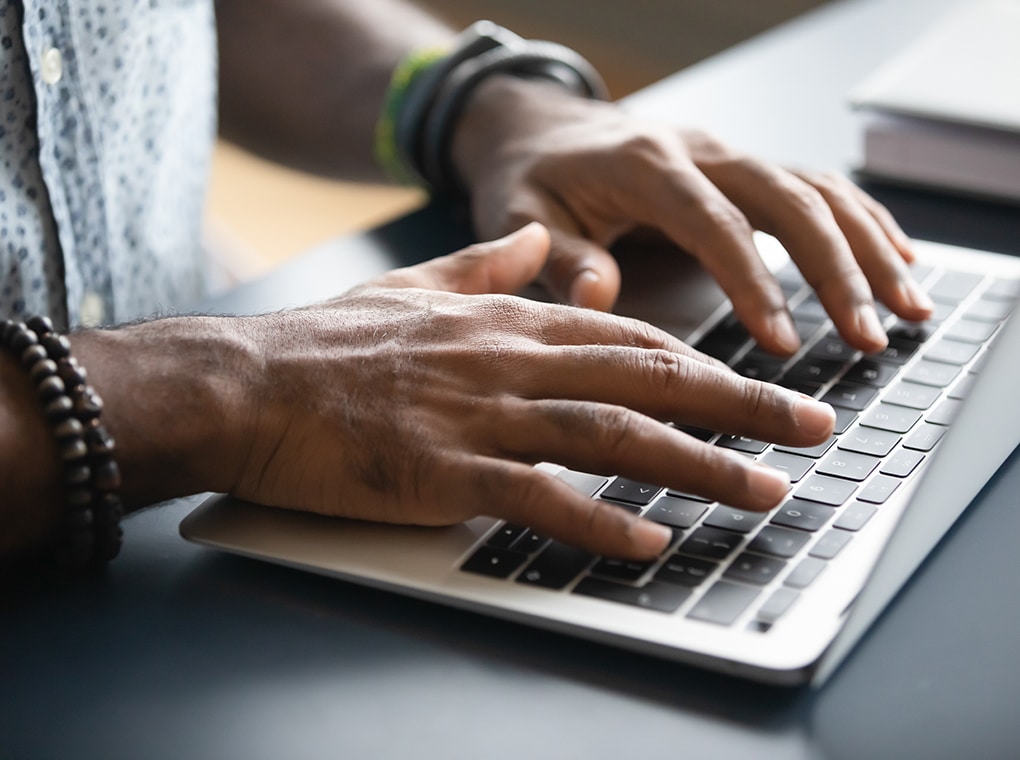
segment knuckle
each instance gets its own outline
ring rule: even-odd
[[[723,199],[700,198],[694,202],[707,230],[721,230],[731,235],[747,236],[751,234],[752,228],[745,215],[734,205]]]
[[[690,363],[685,361],[678,354],[662,349],[646,351],[642,353],[643,374],[649,380],[652,387],[663,394],[687,386],[690,378]]]
[[[815,217],[828,213],[828,204],[820,191],[806,182],[795,180],[791,179],[782,183],[781,191],[787,203],[795,213],[802,217]]]
[[[589,420],[593,428],[591,432],[592,438],[596,443],[597,448],[606,459],[606,464],[611,464],[621,454],[626,452],[634,438],[635,428],[638,423],[636,414],[623,407],[607,405],[595,407]]]

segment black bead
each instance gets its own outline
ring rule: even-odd
[[[93,487],[98,490],[107,492],[114,491],[120,487],[121,483],[121,477],[118,466],[114,460],[110,459],[104,459],[106,460],[92,465],[92,479]]]
[[[35,385],[39,385],[45,378],[55,376],[57,371],[57,366],[53,361],[45,357],[45,352],[43,351],[44,355],[41,360],[35,362],[29,370],[29,378]],[[36,346],[34,348],[41,348],[41,346]]]
[[[66,391],[65,385],[61,379],[55,375],[47,377],[38,384],[37,389],[37,393],[45,404],[60,396],[65,395]]]
[[[52,320],[46,316],[36,315],[29,318],[26,322],[27,326],[36,332],[40,336],[54,332],[54,326]]]
[[[20,355],[24,350],[31,346],[39,343],[39,339],[35,332],[25,327],[24,329],[20,329],[11,335],[8,344],[14,352]]]
[[[47,350],[50,357],[55,360],[63,359],[69,356],[71,348],[70,343],[66,336],[54,334],[49,334],[43,338],[41,342]]]
[[[77,418],[71,417],[64,420],[55,426],[53,432],[58,441],[63,441],[73,439],[83,439],[84,433],[84,427]]]
[[[64,471],[64,483],[69,486],[84,486],[88,484],[91,478],[91,469],[87,464],[80,462],[75,462],[65,466]]]
[[[75,412],[83,421],[96,418],[101,414],[103,408],[103,404],[102,400],[91,386],[85,386],[76,397],[74,401]]]
[[[68,395],[61,395],[46,404],[44,408],[44,414],[47,420],[53,425],[73,414],[73,403]]]
[[[79,460],[83,460],[87,457],[88,449],[81,437],[60,443],[59,453],[62,461],[66,463],[70,463]]]
[[[48,355],[44,347],[38,343],[29,346],[20,354],[20,360],[23,367],[30,368],[34,367],[39,361],[48,361]]]
[[[87,375],[85,371],[72,356],[57,361],[57,367],[59,376],[63,379],[67,387],[71,388],[85,384]]]

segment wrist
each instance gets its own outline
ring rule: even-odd
[[[119,329],[87,331],[71,335],[72,346],[90,371],[90,380],[104,398],[106,427],[117,443],[125,508],[129,510],[188,494],[229,489],[242,457],[250,411],[245,401],[245,387],[254,370],[255,352],[239,327],[244,319],[190,317],[166,319]]]

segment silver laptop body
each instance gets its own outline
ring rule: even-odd
[[[775,684],[823,683],[1020,441],[1020,401],[1013,377],[1020,364],[1020,320],[1005,320],[997,327],[989,347],[982,345],[942,389],[939,403],[954,395],[955,417],[940,440],[924,452],[911,475],[897,478],[895,490],[881,502],[859,500],[873,480],[878,487],[882,467],[851,485],[853,493],[845,505],[834,508],[828,525],[805,532],[809,536],[793,555],[767,565],[773,576],[766,582],[750,581],[732,564],[747,553],[758,560],[756,533],[738,534],[731,554],[697,583],[674,611],[647,608],[641,600],[641,585],[672,576],[662,568],[674,557],[686,558],[683,543],[705,525],[716,507],[710,503],[690,527],[679,531],[673,550],[637,578],[623,581],[627,603],[576,593],[586,577],[598,578],[597,559],[578,577],[557,590],[524,583],[528,562],[503,579],[460,569],[505,526],[493,519],[479,518],[448,528],[393,526],[322,517],[245,503],[226,496],[212,496],[180,524],[183,537],[217,549],[601,642]],[[696,267],[669,281],[650,274],[622,297],[619,311],[644,318],[695,344],[723,320],[729,306],[720,290]],[[954,317],[933,326],[933,334],[903,366],[900,373],[920,372],[930,350],[965,314],[978,312],[992,291],[1004,313],[1013,307],[1006,295],[1020,282],[1020,259],[917,241],[920,262],[929,267],[928,283],[946,269],[980,275],[980,284],[962,299]],[[727,624],[711,622],[709,589],[718,583],[752,590],[754,598]],[[783,269],[787,256],[773,239],[763,236],[757,240],[764,259],[775,272]],[[852,531],[832,526],[860,522],[840,517],[851,505],[869,517]],[[834,555],[820,562],[822,536],[834,534],[841,544]],[[805,586],[797,573],[805,566],[816,574]],[[873,407],[869,406],[843,436],[850,436]],[[648,513],[669,494],[663,491],[643,509]],[[880,388],[873,404],[880,404],[893,384]],[[762,524],[762,528],[780,519],[780,506]],[[572,477],[554,464],[541,464],[552,473]],[[792,529],[787,514],[780,532]],[[819,390],[820,398],[839,378]],[[675,258],[662,264],[676,270]],[[917,424],[939,405],[933,403]],[[791,491],[807,487],[802,479]]]

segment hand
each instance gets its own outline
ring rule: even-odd
[[[443,525],[485,514],[529,525],[541,533],[604,554],[648,558],[662,551],[669,531],[605,502],[592,500],[530,465],[540,461],[556,462],[578,470],[629,477],[702,494],[738,507],[762,511],[775,505],[789,491],[787,477],[719,447],[709,446],[657,420],[670,420],[797,445],[812,445],[830,434],[834,417],[829,407],[779,387],[745,379],[649,325],[595,311],[529,301],[509,295],[530,282],[545,265],[550,245],[547,230],[533,224],[506,238],[387,275],[331,301],[299,311],[253,318],[245,322],[250,344],[262,347],[247,382],[247,451],[229,491],[259,503],[386,522]]]
[[[620,271],[606,247],[636,226],[652,227],[698,258],[731,298],[736,312],[762,346],[781,355],[793,353],[800,344],[779,287],[760,259],[751,238],[753,228],[778,236],[819,296],[843,338],[863,351],[878,351],[888,343],[874,308],[873,293],[898,315],[915,321],[929,317],[932,304],[911,277],[905,265],[913,259],[907,238],[884,208],[843,177],[791,172],[735,152],[705,134],[649,125],[611,104],[571,98],[553,86],[495,78],[484,85],[463,118],[453,148],[460,169],[472,192],[474,221],[481,237],[500,235],[533,219],[543,222],[552,234],[552,251],[542,279],[553,294],[566,302],[608,310],[618,296]]]

